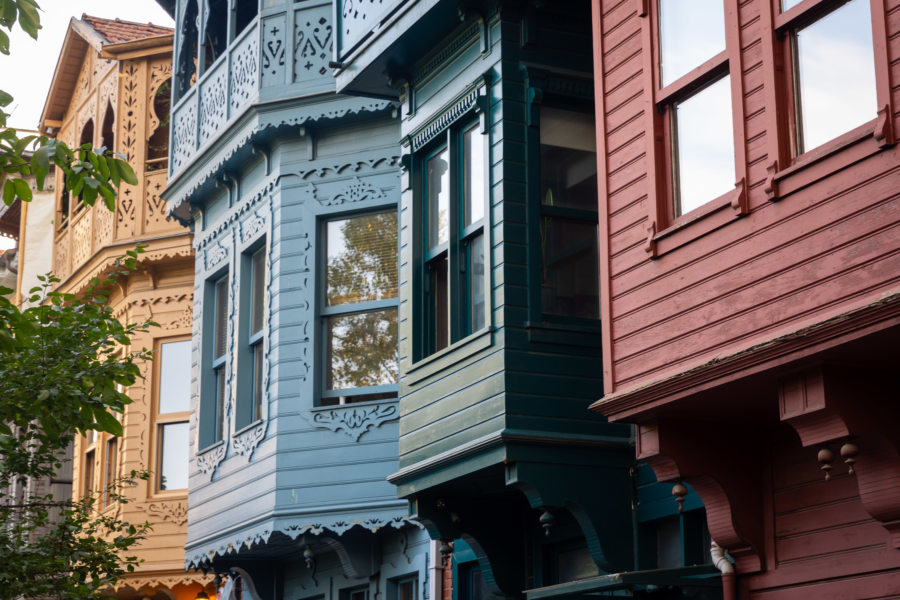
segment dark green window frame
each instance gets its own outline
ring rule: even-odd
[[[420,216],[417,220],[419,257],[416,276],[418,295],[415,359],[427,358],[486,328],[489,322],[489,287],[488,282],[489,146],[482,118],[461,119],[438,135],[414,156],[414,178]],[[446,193],[446,236],[439,235],[441,215],[434,215],[441,202],[436,202],[442,193]],[[446,156],[446,173],[439,174],[441,184],[448,187],[435,193],[435,169],[442,156]]]

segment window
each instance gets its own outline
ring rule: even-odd
[[[87,144],[94,145],[94,123],[93,119],[89,119],[83,127],[79,143],[79,147]],[[77,214],[84,208],[83,199],[83,192],[78,195],[74,208],[73,215]]]
[[[541,307],[545,315],[599,318],[597,179],[594,120],[591,114],[540,106],[540,233],[541,255]]]
[[[168,78],[160,84],[153,94],[152,101],[152,111],[151,120],[155,119],[158,123],[147,141],[147,150],[146,171],[153,171],[167,168],[168,161],[168,144],[170,120],[171,98],[171,87],[172,79]]]
[[[658,58],[659,64],[657,101],[663,113],[667,154],[666,167],[669,183],[669,217],[673,219],[694,210],[734,188],[736,177],[731,92],[728,56],[726,52],[724,6],[723,0],[658,0]]]
[[[477,122],[471,122],[462,127],[449,129],[420,154],[418,162],[423,219],[421,284],[423,303],[420,309],[422,324],[418,355],[422,358],[439,351],[486,326],[487,308],[486,300],[485,225],[487,190],[487,157],[485,139]]]
[[[238,383],[239,387],[236,426],[239,429],[263,418],[264,341],[264,334],[266,254],[265,241],[260,248],[243,255],[242,271],[243,281],[247,283],[242,286],[242,292],[240,321],[242,330],[241,343],[246,350],[241,357],[242,364]]]
[[[204,344],[204,390],[201,396],[200,419],[198,435],[198,442],[201,450],[224,439],[225,428],[226,363],[228,347],[227,341],[229,316],[228,311],[229,292],[228,287],[228,273],[208,283],[206,297],[210,299],[206,304],[212,308],[207,315],[204,331],[208,333],[207,340]]]
[[[397,600],[417,600],[417,580],[414,576],[410,578],[402,579],[396,583],[397,589]]]
[[[329,405],[393,398],[398,394],[397,317],[398,267],[398,227],[396,210],[325,221],[323,225],[325,242],[324,299],[321,310],[324,345],[324,383],[320,404]]]
[[[108,507],[111,503],[111,494],[115,492],[114,488],[117,477],[118,469],[118,438],[113,436],[107,439],[104,460],[103,499],[103,508]]]
[[[340,600],[368,600],[369,592],[367,587],[359,587],[361,588],[348,589],[340,591]]]
[[[107,104],[102,122],[101,137],[101,146],[110,151],[115,151],[115,114],[110,100]]]
[[[189,427],[191,352],[189,340],[160,343],[157,374],[158,392],[156,423],[157,447],[155,472],[157,491],[186,489],[188,482]]]
[[[872,22],[869,0],[853,0],[846,2],[808,2],[799,8],[800,0],[781,0],[782,15],[778,19],[781,33],[785,34],[788,70],[791,78],[788,90],[791,97],[793,120],[791,126],[793,153],[798,155],[817,147],[875,118],[878,108]]]
[[[92,430],[88,432],[84,439],[85,448],[82,475],[81,481],[82,485],[82,495],[83,499],[88,500],[92,498],[95,491],[96,491],[95,482],[96,441],[98,436],[97,432]]]

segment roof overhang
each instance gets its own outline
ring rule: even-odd
[[[165,35],[155,36],[132,41],[113,44],[105,44],[100,54],[101,58],[120,60],[130,59],[157,54],[171,53],[174,40],[174,34],[167,34]]]

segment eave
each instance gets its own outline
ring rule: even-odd
[[[168,54],[172,52],[174,38],[174,34],[168,34],[166,35],[156,36],[133,41],[104,45],[100,54],[101,58],[120,60],[130,59],[159,54]]]

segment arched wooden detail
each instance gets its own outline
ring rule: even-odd
[[[111,99],[107,101],[101,121],[101,130],[100,145],[109,151],[115,151],[115,111]]]
[[[797,432],[803,446],[819,449],[818,459],[825,472],[841,469],[856,477],[860,500],[870,516],[880,522],[890,534],[893,547],[900,549],[900,432],[896,426],[900,421],[900,407],[897,402],[898,390],[896,375],[862,368],[852,368],[829,365],[819,365],[779,379],[779,417]]]
[[[765,448],[760,447],[759,439],[730,428],[726,429],[693,420],[660,420],[638,425],[636,440],[636,457],[648,463],[654,471],[659,481],[684,482],[690,484],[701,498],[706,509],[707,523],[711,538],[728,551],[735,559],[737,572],[746,574],[760,571],[764,566],[763,491],[762,464],[766,457],[753,453],[753,449],[764,452]]]

